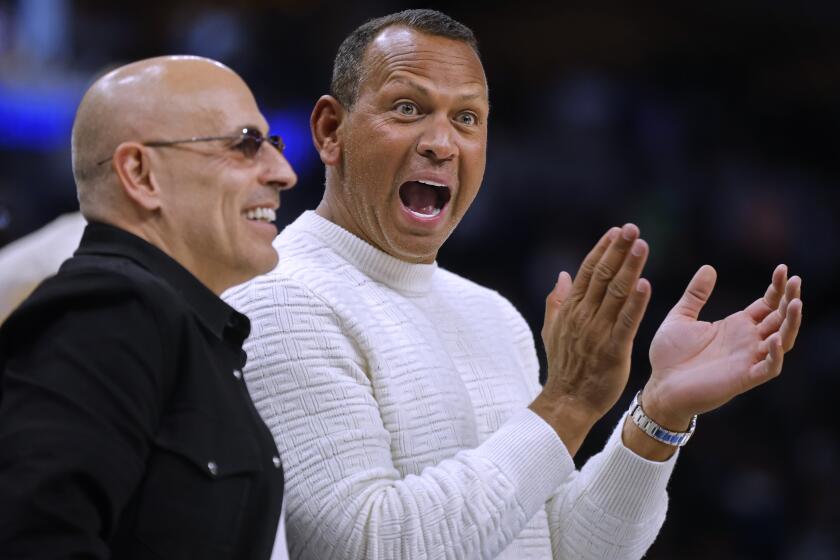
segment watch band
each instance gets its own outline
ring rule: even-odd
[[[695,431],[697,419],[697,414],[692,417],[688,431],[684,432],[676,432],[665,429],[646,415],[641,406],[641,395],[642,391],[638,391],[630,405],[629,414],[635,425],[648,435],[654,439],[665,444],[677,447],[682,447],[687,443]]]

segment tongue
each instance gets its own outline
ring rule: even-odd
[[[417,182],[412,181],[404,184],[400,190],[400,197],[405,206],[416,213],[431,215],[434,213],[438,197],[433,187]]]

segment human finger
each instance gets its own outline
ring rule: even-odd
[[[763,297],[758,299],[745,309],[747,313],[754,321],[758,322],[762,321],[771,313],[777,309],[785,292],[787,281],[787,265],[781,264],[777,266],[772,275],[771,282],[766,291]]]
[[[634,287],[621,308],[612,331],[614,340],[621,346],[632,343],[635,337],[651,296],[651,287],[649,282],[645,278],[640,278],[635,283]]]
[[[714,268],[709,265],[702,265],[695,274],[689,283],[683,295],[677,303],[668,314],[668,318],[678,316],[696,320],[703,306],[704,306],[712,292],[716,281],[716,272]]]
[[[614,321],[617,315],[624,305],[639,279],[649,253],[648,243],[641,239],[636,239],[631,246],[629,254],[622,264],[617,274],[607,286],[601,305],[597,312],[597,316],[610,322]]]
[[[780,328],[780,336],[782,348],[784,352],[790,351],[794,344],[801,325],[803,304],[801,299],[793,299],[788,306],[786,316]]]
[[[780,336],[774,333],[767,341],[768,350],[766,356],[760,361],[752,366],[749,371],[745,391],[759,385],[779,375],[782,367],[784,353],[782,348]]]
[[[580,300],[586,292],[591,278],[597,264],[607,249],[619,235],[620,228],[616,227],[612,227],[603,235],[593,248],[587,255],[581,265],[575,277],[570,295],[573,300]]]
[[[557,281],[552,289],[546,298],[546,302],[544,320],[544,324],[552,323],[556,320],[563,302],[567,299],[572,287],[572,280],[568,272],[564,271],[559,273]]]
[[[620,234],[607,249],[595,266],[585,295],[583,299],[595,309],[599,309],[608,285],[615,277],[621,268],[632,245],[639,235],[639,228],[633,224],[628,223],[621,228]]]
[[[792,300],[796,299],[801,299],[801,285],[802,281],[799,276],[792,276],[787,282],[785,289],[785,296],[782,298],[788,302],[794,301]]]
[[[758,326],[758,333],[761,339],[765,339],[779,330],[784,320],[784,313],[781,308],[776,310],[765,317]]]
[[[778,304],[778,308],[763,319],[758,327],[760,335],[762,339],[766,338],[779,329],[786,318],[789,302],[800,297],[801,289],[801,280],[797,275],[787,280],[784,290],[784,295]],[[783,346],[786,352],[789,349],[785,343],[785,338],[783,338]]]

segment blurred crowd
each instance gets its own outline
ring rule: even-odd
[[[431,3],[475,29],[490,83],[492,107],[486,178],[475,204],[439,256],[439,264],[501,292],[518,307],[537,334],[541,328],[544,299],[560,270],[574,271],[588,249],[609,226],[635,221],[652,248],[646,274],[653,286],[653,299],[637,339],[632,377],[620,406],[594,430],[576,459],[579,464],[598,449],[648,372],[647,349],[655,329],[697,268],[705,262],[718,268],[718,286],[701,318],[711,321],[760,297],[779,261],[803,277],[804,323],[796,349],[787,356],[782,377],[716,413],[700,418],[695,438],[683,451],[670,487],[670,514],[649,559],[840,559],[840,426],[835,413],[840,386],[840,305],[830,292],[840,270],[840,150],[840,3],[746,0],[679,5],[663,2],[496,6],[475,2]],[[366,19],[416,5],[393,1],[324,2],[316,1],[167,2],[128,5],[94,0],[0,0],[0,247],[77,208],[70,166],[69,135],[73,112],[86,86],[102,71],[122,62],[167,53],[199,54],[219,59],[234,68],[251,86],[277,132],[287,138],[290,159],[300,175],[298,188],[283,196],[278,228],[320,200],[323,172],[306,130],[309,110],[328,87],[333,54],[344,35]]]

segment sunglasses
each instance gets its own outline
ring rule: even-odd
[[[216,141],[232,141],[230,149],[239,152],[247,159],[254,159],[258,153],[263,143],[267,142],[282,154],[286,145],[279,135],[270,135],[266,137],[257,129],[244,127],[240,134],[220,136],[193,137],[188,139],[169,141],[146,141],[141,144],[147,147],[167,147],[181,144]],[[96,163],[101,165],[111,160],[112,156]]]

